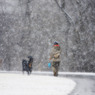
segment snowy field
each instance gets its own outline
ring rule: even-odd
[[[66,78],[62,77],[58,77],[50,76],[40,75],[32,74],[28,76],[25,72],[25,74],[19,73],[0,73],[0,95],[67,95],[75,88],[76,84],[73,80]]]

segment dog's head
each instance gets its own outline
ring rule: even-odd
[[[28,56],[29,60],[29,61],[33,62],[33,57],[32,56]]]

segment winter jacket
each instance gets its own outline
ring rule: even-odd
[[[50,55],[50,59],[54,62],[60,62],[60,58],[61,50],[59,45],[54,45],[51,51]]]

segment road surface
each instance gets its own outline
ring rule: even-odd
[[[69,74],[71,75],[67,74],[69,75],[61,75],[61,77],[67,77],[71,79],[76,82],[76,86],[74,90],[73,90],[71,94],[68,95],[95,95],[95,75],[93,74],[94,75],[87,74],[89,75],[80,75],[82,74],[79,75],[75,74],[77,75],[73,75]],[[60,75],[59,74],[59,76],[60,76]]]
[[[74,72],[70,73],[72,72],[59,72],[59,76],[57,77],[61,77],[65,78],[63,77],[71,79],[76,82],[76,86],[75,89],[68,95],[95,95],[95,73],[83,73],[79,72],[81,73]],[[46,75],[46,74],[51,76],[54,75],[50,72],[51,73],[44,72],[40,74]]]

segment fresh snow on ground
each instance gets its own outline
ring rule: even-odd
[[[40,75],[34,74],[28,75],[25,73],[26,74],[18,73],[0,73],[0,95],[67,95],[75,88],[76,84],[74,81],[68,78],[62,77],[58,77],[50,76]]]

